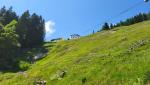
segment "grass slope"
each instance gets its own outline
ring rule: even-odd
[[[22,73],[8,73],[0,74],[0,85],[34,85],[36,80],[42,79],[47,81],[47,85],[141,85],[148,84],[150,79],[150,21],[145,21],[147,22],[144,22],[129,26],[120,27],[113,30],[108,31],[104,31],[85,37],[75,40],[63,41],[55,44],[49,52],[49,55],[45,58],[39,61],[28,69],[26,72]],[[46,44],[47,47],[51,44]]]

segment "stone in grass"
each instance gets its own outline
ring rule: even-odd
[[[55,79],[59,80],[63,79],[67,72],[68,71],[59,71],[51,77],[51,80],[55,80]]]
[[[46,81],[44,80],[38,80],[37,82],[36,80],[36,85],[46,85]]]
[[[145,44],[149,42],[149,40],[141,40],[134,42],[130,47],[127,52],[130,53],[133,51],[134,51],[138,48],[145,45]]]

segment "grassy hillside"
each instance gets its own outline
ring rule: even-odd
[[[150,27],[150,21],[146,21],[146,22],[139,23],[131,26],[126,26],[117,28],[113,30],[108,31],[104,31],[85,37],[76,40],[62,41],[58,43],[55,44],[49,51],[49,55],[45,58],[39,61],[35,64],[33,65],[25,72],[12,73],[8,73],[0,74],[0,85],[35,85],[36,80],[45,80],[47,81],[47,85],[142,85],[150,83]],[[47,43],[44,47],[49,47],[51,43]]]

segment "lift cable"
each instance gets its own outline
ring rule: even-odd
[[[95,27],[99,26],[99,27],[106,22],[109,22],[114,19],[119,17],[120,16],[124,14],[137,7],[143,4],[148,2],[150,0],[144,0],[144,2],[142,1],[139,2],[124,10],[112,17],[107,20],[104,21],[94,26],[97,26]],[[83,34],[89,32],[89,31],[93,31],[95,29],[91,30],[91,28],[87,30],[82,32]]]

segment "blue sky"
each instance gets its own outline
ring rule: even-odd
[[[100,27],[101,23],[108,20],[109,18],[113,17],[124,10],[134,5],[139,2],[141,2],[144,0],[0,0],[0,7],[4,6],[5,5],[7,7],[13,6],[13,9],[20,15],[26,10],[30,10],[31,13],[35,12],[36,13],[43,16],[43,17],[47,23],[46,23],[48,30],[47,28],[47,32],[46,39],[49,40],[53,38],[57,38],[61,37],[66,38],[70,36],[68,35],[74,34],[74,33],[82,35],[86,35],[90,33],[94,30],[96,31],[101,28]],[[120,16],[114,18],[109,21],[110,22],[115,23],[137,14],[140,12],[150,12],[150,3],[140,3],[142,4],[138,6],[126,13]]]

